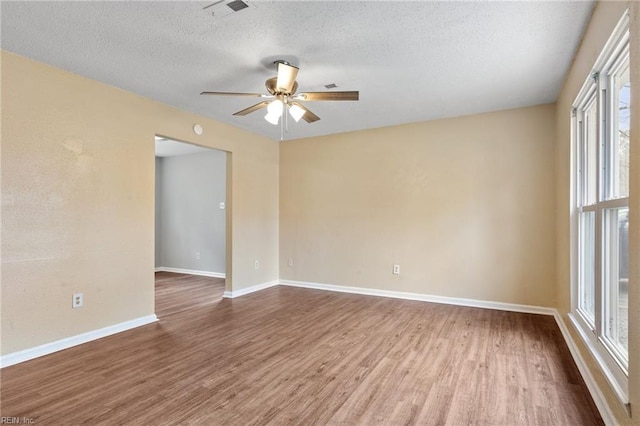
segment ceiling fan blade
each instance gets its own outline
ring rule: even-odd
[[[256,93],[233,92],[218,92],[204,91],[200,93],[202,94],[200,95],[213,95],[234,96],[239,96],[260,97],[272,97],[271,95],[267,95]]]
[[[308,101],[355,101],[359,100],[359,91],[337,91],[335,92],[305,92],[297,94],[294,98],[296,99]]]
[[[276,85],[277,91],[288,93],[293,93],[292,92],[299,69],[289,64],[282,62],[278,62],[278,69],[277,80]]]
[[[306,111],[302,117],[307,123],[312,123],[321,119],[302,104],[294,101],[295,102],[288,102],[292,105],[295,105]]]
[[[267,106],[270,102],[271,101],[264,101],[244,109],[233,114],[235,116],[244,116]]]

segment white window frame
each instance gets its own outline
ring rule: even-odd
[[[607,299],[603,277],[602,252],[603,248],[602,233],[603,214],[609,208],[629,207],[629,197],[613,199],[609,197],[612,186],[606,169],[610,163],[603,141],[610,139],[618,124],[613,125],[614,112],[611,107],[614,96],[610,89],[612,85],[609,76],[619,70],[625,58],[629,56],[629,14],[626,10],[597,60],[590,75],[577,96],[572,108],[571,235],[571,295],[572,309],[569,318],[586,345],[621,402],[628,407],[629,402],[628,385],[628,359],[610,341],[606,335],[605,330],[607,319],[605,315]],[[581,248],[580,241],[579,219],[582,212],[594,212],[595,216],[595,320],[590,319],[581,309],[579,257]],[[583,162],[585,155],[581,141],[585,135],[579,125],[583,120],[581,114],[595,99],[597,103],[598,121],[597,132],[598,136],[596,170],[596,199],[593,204],[583,205],[585,187],[584,182],[587,178],[583,173]]]

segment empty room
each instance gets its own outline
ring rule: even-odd
[[[636,1],[323,1],[212,0],[208,1],[0,2],[1,155],[0,424],[183,425],[640,425],[640,3]]]

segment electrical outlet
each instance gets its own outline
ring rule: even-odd
[[[74,309],[79,308],[83,306],[83,294],[81,293],[74,293],[72,299],[72,308]]]
[[[201,259],[201,255],[200,252],[196,252],[196,256],[195,254],[196,260],[200,260]]]
[[[292,268],[293,266],[294,268],[294,260],[291,258],[289,258],[288,261],[288,267]]]
[[[257,260],[255,260],[254,265],[254,269],[257,269],[255,270],[259,269],[259,261]]]
[[[400,265],[398,264],[394,264],[393,267],[393,272],[391,272],[395,275],[400,275]]]

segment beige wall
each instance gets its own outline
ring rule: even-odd
[[[2,355],[153,313],[153,138],[155,134],[229,151],[228,174],[228,290],[283,279],[557,307],[565,318],[570,308],[570,149],[569,108],[609,34],[627,6],[631,8],[632,53],[640,51],[640,3],[610,2],[598,4],[557,104],[281,143],[276,142],[2,51],[1,181],[2,185],[1,283]],[[632,86],[633,94],[631,188],[630,393],[635,412],[640,411],[640,95],[640,56],[632,54]],[[575,333],[572,334],[621,425],[639,423],[628,418]],[[85,308],[70,309],[72,292],[85,293]],[[206,133],[199,137],[190,130],[194,122],[202,123]],[[401,265],[401,276],[390,274],[393,262]],[[260,260],[261,269],[253,270],[253,260]],[[287,267],[288,258],[294,259],[294,268]]]
[[[542,306],[555,306],[554,159],[554,105],[541,106],[280,143],[280,275],[282,279]],[[391,275],[394,262],[401,265],[401,276]],[[287,258],[294,259],[294,268],[287,267]]]
[[[556,157],[557,193],[557,274],[558,308],[581,352],[619,422],[625,425],[640,425],[640,290],[638,285],[640,280],[640,118],[638,104],[640,97],[640,55],[640,41],[639,2],[601,2],[596,6],[592,18],[558,100],[556,112],[557,132]],[[631,59],[632,115],[631,129],[630,242],[630,300],[629,338],[630,396],[635,415],[633,420],[627,416],[623,407],[616,397],[572,326],[566,315],[571,309],[571,222],[570,218],[571,208],[570,180],[571,172],[571,147],[570,116],[571,106],[603,47],[627,7],[631,7]]]
[[[154,134],[232,152],[228,170],[232,192],[228,192],[231,221],[227,232],[230,249],[227,290],[235,290],[278,279],[278,172],[279,150],[277,143],[202,117],[173,108],[91,80],[2,51],[2,355],[154,313]],[[84,308],[71,310],[71,298],[74,292],[84,292]],[[204,135],[196,136],[191,130],[196,121],[204,126]],[[254,270],[253,262],[260,259],[261,269]]]

